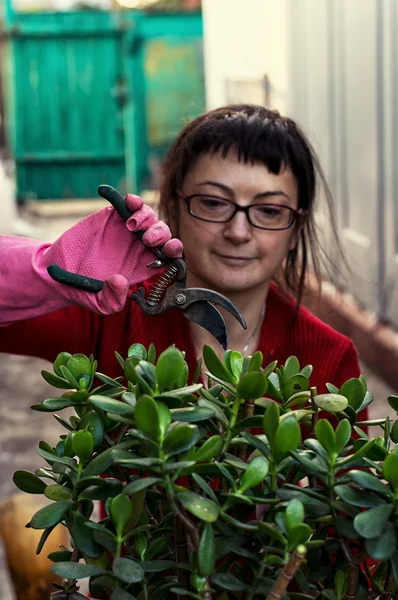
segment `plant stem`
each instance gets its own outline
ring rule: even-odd
[[[315,438],[316,436],[315,431],[317,422],[319,418],[318,408],[315,403],[314,399],[317,394],[317,387],[310,387],[311,401],[311,408],[313,412],[311,419],[311,426],[310,437]],[[317,478],[313,474],[309,476],[310,487],[314,489],[318,487]]]
[[[244,403],[244,418],[248,418],[252,416],[253,416],[254,410],[254,400],[251,400]],[[239,458],[244,461],[246,458],[247,448],[247,444],[242,444],[239,449],[238,454],[238,458]]]
[[[358,581],[359,571],[358,566],[351,562],[349,562],[347,568],[346,591],[345,590],[344,600],[355,600],[357,595]]]
[[[227,451],[232,435],[232,430],[236,422],[239,410],[241,403],[241,399],[238,394],[234,400],[231,417],[230,416],[229,424],[227,430],[225,434],[224,442],[222,450],[222,453],[225,453]]]
[[[288,561],[280,573],[269,594],[268,595],[266,600],[281,600],[290,582],[293,578],[305,557],[306,551],[304,546],[298,546],[290,556]]]

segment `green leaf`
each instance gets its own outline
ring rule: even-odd
[[[211,575],[213,572],[215,564],[215,540],[214,533],[211,523],[205,523],[200,540],[198,552],[198,566],[200,575],[207,577]]]
[[[244,473],[241,479],[241,484],[238,493],[242,494],[248,489],[256,486],[264,481],[268,474],[269,468],[269,463],[265,458],[261,457],[255,457],[250,463],[248,467]]]
[[[250,357],[250,359],[248,367],[248,372],[258,371],[262,369],[261,368],[263,363],[263,356],[262,352],[258,350]]]
[[[217,520],[219,512],[219,509],[216,503],[209,499],[202,497],[195,493],[188,491],[176,494],[177,500],[181,503],[184,508],[203,521],[211,523]]]
[[[170,347],[163,352],[159,357],[156,366],[156,376],[158,389],[161,390],[167,389],[168,390],[172,389],[177,383],[185,364],[184,357],[181,351],[174,347]]]
[[[214,418],[222,423],[223,425],[228,426],[229,422],[228,419],[223,411],[223,409],[216,404],[212,403],[214,402],[207,399],[201,398],[198,401],[198,405],[212,409],[214,412]]]
[[[33,529],[44,529],[55,525],[62,521],[63,518],[67,511],[72,507],[73,503],[71,500],[60,500],[60,501],[53,503],[42,508],[33,515],[30,524]]]
[[[96,478],[96,485],[89,485],[83,489],[83,490],[79,495],[78,500],[80,501],[85,499],[106,501],[109,498],[113,498],[119,494],[122,493],[123,489],[122,483],[118,480],[114,478],[105,478],[107,479]]]
[[[288,546],[287,550],[290,552],[295,548],[301,544],[304,544],[309,538],[312,532],[311,527],[305,523],[301,523],[293,527],[289,530],[288,541]]]
[[[365,489],[369,489],[378,492],[384,493],[384,494],[389,492],[388,488],[374,475],[364,470],[350,470],[347,474],[350,479],[359,485],[363,486]]]
[[[378,538],[382,533],[387,524],[389,518],[392,512],[393,506],[388,504],[385,504],[368,510],[357,515],[354,520],[354,526],[356,531],[364,538]]]
[[[346,419],[342,419],[339,423],[335,431],[335,443],[336,453],[339,454],[343,450],[350,440],[352,431],[350,422]]]
[[[151,343],[148,348],[148,352],[147,359],[149,363],[155,364],[156,358],[156,349],[153,343]]]
[[[289,531],[294,527],[300,524],[304,521],[305,512],[304,511],[304,506],[302,502],[296,498],[293,498],[288,504],[286,508],[285,518],[288,531]]]
[[[69,383],[69,382],[62,378],[46,370],[41,370],[41,374],[44,380],[51,385],[59,389],[69,389],[72,387]]]
[[[73,539],[76,545],[83,554],[90,558],[100,558],[104,552],[104,548],[94,541],[93,533],[95,532],[84,525],[90,520],[84,515],[78,511],[74,511],[72,517],[73,515],[72,533],[73,531]]]
[[[79,430],[73,435],[72,442],[72,446],[75,453],[83,464],[92,454],[94,449],[94,442],[93,437],[89,431]]]
[[[263,421],[263,425],[264,431],[269,443],[272,450],[274,450],[275,446],[275,438],[279,425],[279,407],[276,403],[272,403],[266,411],[264,415]]]
[[[63,377],[62,373],[60,369],[61,365],[62,365],[66,367],[68,362],[72,355],[66,352],[62,352],[57,355],[57,356],[53,364],[53,369],[56,374],[60,377]]]
[[[309,382],[307,378],[300,374],[291,376],[285,383],[283,392],[285,400],[288,400],[292,396],[298,393],[301,393],[307,391],[309,386]],[[285,371],[282,376],[285,377]]]
[[[47,485],[44,491],[45,496],[51,500],[55,501],[72,499],[72,489],[68,488],[63,485],[56,484],[54,485]]]
[[[70,399],[64,398],[55,397],[53,398],[48,398],[42,401],[41,405],[33,405],[31,408],[38,411],[45,412],[52,412],[62,410],[69,407],[76,406],[76,402],[75,402]]]
[[[390,453],[387,457],[384,462],[383,467],[383,474],[385,478],[390,484],[396,493],[398,490],[398,454],[394,453]]]
[[[46,487],[46,483],[42,481],[39,477],[27,471],[19,470],[13,473],[13,482],[21,491],[32,494],[43,494]]]
[[[275,540],[285,545],[287,541],[283,534],[277,529],[275,525],[271,525],[271,524],[264,521],[260,521],[257,523],[260,533],[269,537],[273,540]]]
[[[346,397],[348,401],[349,406],[356,410],[360,407],[365,396],[366,392],[363,385],[359,379],[353,378],[344,383],[340,389],[339,394]]]
[[[398,420],[396,420],[393,425],[391,429],[390,436],[391,439],[395,444],[398,443]]]
[[[140,533],[134,537],[134,549],[135,551],[138,555],[141,561],[143,561],[147,548],[148,542],[147,537],[143,534]]]
[[[179,409],[171,409],[171,416],[173,421],[190,422],[198,422],[206,420],[215,416],[215,410],[211,407],[193,406]]]
[[[119,534],[122,535],[125,527],[129,522],[132,517],[133,510],[132,505],[130,500],[127,496],[122,493],[115,497],[112,501],[110,508],[110,515],[115,526]]]
[[[318,440],[331,456],[335,455],[336,446],[336,442],[335,433],[329,421],[325,419],[320,419],[316,424],[315,432]]]
[[[292,376],[297,375],[300,371],[300,365],[298,360],[296,356],[290,356],[286,361],[283,370],[283,378],[286,383]]]
[[[140,478],[130,483],[123,489],[123,493],[127,495],[132,495],[140,491],[144,490],[153,485],[163,480],[156,477],[148,477],[144,478]]]
[[[211,374],[222,380],[230,383],[235,384],[235,378],[232,374],[224,365],[215,352],[211,346],[205,345],[203,348],[203,357],[207,368]]]
[[[85,468],[82,474],[84,478],[103,474],[112,466],[113,462],[113,448],[110,448],[98,455],[94,458],[90,462]]]
[[[300,443],[301,439],[301,435],[300,426],[297,420],[294,416],[289,417],[283,420],[280,424],[276,432],[274,441],[275,445],[275,457],[278,463],[288,455],[290,451],[296,450]],[[269,408],[266,413],[266,415],[268,414]]]
[[[217,573],[211,576],[211,581],[215,584],[222,588],[232,592],[237,591],[242,591],[248,589],[247,584],[243,582],[236,577],[231,573]]]
[[[394,410],[398,412],[398,396],[392,395],[391,394],[388,398],[388,402],[391,407]]]
[[[301,369],[300,374],[307,378],[308,379],[310,378],[313,371],[313,366],[311,365],[307,365]]]
[[[230,354],[229,359],[229,367],[232,373],[236,380],[240,380],[239,379],[242,373],[243,365],[243,358],[241,353],[236,351],[232,351]]]
[[[207,462],[211,460],[217,456],[221,450],[223,445],[223,439],[218,435],[214,435],[206,440],[202,446],[196,450],[192,458],[197,462]]]
[[[365,544],[365,548],[370,557],[377,561],[385,561],[390,559],[396,550],[397,544],[397,540],[394,525],[388,521],[379,537],[376,538],[366,539]]]
[[[115,559],[112,569],[115,576],[122,581],[126,583],[136,583],[141,581],[144,579],[145,575],[144,571],[140,564],[130,559],[123,557]]]
[[[81,420],[79,426],[79,430],[86,430],[91,433],[92,437],[93,437],[94,449],[97,449],[101,444],[103,440],[105,430],[103,421],[101,417],[95,410],[91,410],[84,415]]]
[[[156,440],[159,440],[161,436],[162,430],[160,422],[160,416],[156,401],[151,397],[147,395],[142,395],[136,403],[135,412],[135,417],[137,428],[146,434],[149,435]]]
[[[165,455],[171,455],[178,454],[186,451],[195,444],[198,438],[197,431],[193,426],[183,425],[175,427],[164,439],[163,448]]]
[[[147,353],[146,349],[143,345],[138,343],[134,343],[129,347],[128,352],[128,358],[132,358],[133,357],[137,359],[137,364],[139,360],[147,360]]]
[[[149,561],[144,561],[141,566],[142,566],[145,572],[154,573],[175,568],[176,564],[174,561],[166,560],[153,560]]]
[[[372,508],[377,507],[384,503],[383,499],[376,495],[359,489],[351,485],[347,484],[337,485],[334,489],[336,494],[343,500],[349,504],[354,506]]]
[[[327,394],[322,394],[314,396],[314,402],[321,410],[325,410],[331,413],[335,413],[343,411],[347,408],[348,404],[348,399],[344,396],[340,394],[331,393]]]
[[[199,475],[196,473],[192,473],[193,478],[197,484],[208,497],[210,498],[217,504],[219,503],[217,497],[214,492],[210,487],[208,483]]]
[[[259,371],[254,371],[243,376],[239,382],[236,389],[238,394],[242,399],[246,401],[250,400],[254,400],[261,397],[266,393],[268,386],[268,379]]]
[[[71,562],[58,562],[51,566],[50,571],[55,575],[63,579],[67,578],[72,579],[84,579],[84,578],[102,575],[107,573],[107,571],[98,567],[94,565],[90,565],[86,564]]]
[[[90,360],[85,355],[81,354],[76,354],[71,356],[66,365],[67,368],[78,381],[83,375],[89,375],[91,378],[92,366]]]
[[[134,409],[130,406],[121,401],[105,396],[97,395],[93,395],[89,397],[90,403],[100,409],[113,414],[117,414],[121,415],[126,414],[134,414]]]

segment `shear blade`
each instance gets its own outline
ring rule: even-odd
[[[187,288],[189,299],[195,306],[201,301],[205,301],[208,303],[212,303],[221,306],[233,315],[239,322],[244,329],[247,329],[247,325],[243,316],[239,309],[235,305],[234,303],[225,296],[215,291],[204,288]]]
[[[204,328],[215,337],[222,347],[227,351],[228,343],[227,329],[223,318],[221,314],[213,305],[206,301],[198,301],[188,306],[183,312],[186,317],[191,321],[194,322]]]

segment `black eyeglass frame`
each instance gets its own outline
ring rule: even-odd
[[[208,194],[194,194],[186,196],[179,194],[181,198],[185,203],[190,215],[199,220],[212,223],[226,223],[232,220],[238,212],[244,212],[250,225],[258,229],[272,231],[282,231],[291,228],[294,222],[303,215],[303,210],[297,210],[285,205],[266,203],[259,203],[246,206],[242,206],[232,201],[222,197]],[[190,204],[191,200],[196,197],[203,197],[217,200],[221,200],[234,206],[235,209],[231,216],[227,220],[217,221],[207,219],[200,217],[193,213]],[[287,226],[275,228],[265,227],[261,227],[253,223],[249,214],[249,210],[254,207],[264,205],[277,208],[284,208],[289,210],[291,214],[291,218],[289,223]]]

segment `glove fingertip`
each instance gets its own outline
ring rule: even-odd
[[[183,254],[183,245],[181,241],[175,238],[172,238],[172,239],[166,242],[162,249],[163,253],[167,256],[171,258],[181,258]]]
[[[123,276],[118,274],[112,276],[105,281],[103,290],[97,295],[98,300],[98,304],[103,314],[110,314],[121,311],[124,307],[126,302],[129,289],[129,285],[127,279]]]
[[[144,203],[143,199],[140,196],[133,194],[128,193],[125,197],[125,201],[128,208],[130,211],[134,212],[138,210],[142,207]]]

